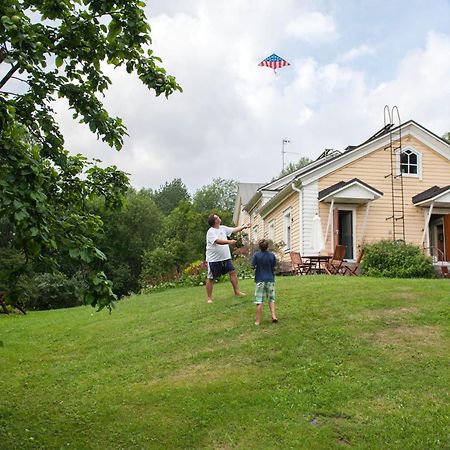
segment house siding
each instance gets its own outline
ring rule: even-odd
[[[392,239],[392,221],[385,219],[392,215],[392,198],[390,178],[384,177],[391,172],[389,151],[381,148],[372,153],[341,168],[319,179],[319,191],[324,189],[340,181],[347,181],[355,177],[384,193],[381,198],[371,203],[365,234],[364,241],[368,243],[384,239]],[[403,176],[403,181],[405,213],[405,238],[407,242],[420,245],[422,239],[424,220],[424,208],[417,207],[412,204],[411,197],[435,185],[442,186],[450,184],[450,161],[433,150],[413,136],[407,136],[402,139],[402,147],[412,147],[422,154],[422,165],[421,178]],[[356,235],[357,245],[361,246],[361,233],[365,215],[366,205],[357,205],[357,221]],[[330,203],[319,203],[320,213],[324,234],[328,218]],[[331,232],[329,232],[326,247],[327,251],[331,251]]]
[[[317,202],[318,196],[318,184],[317,181],[303,187],[302,192],[302,208],[300,220],[301,222],[300,229],[301,227],[300,237],[301,243],[300,248],[300,252],[305,255],[311,255],[315,253],[311,245],[312,241],[312,229],[313,219],[318,210]]]
[[[264,221],[259,214],[259,210],[263,204],[263,200],[261,197],[252,210],[250,211],[248,223],[251,222],[251,228],[248,232],[249,240],[252,242],[256,242],[264,236],[264,231],[265,225]],[[257,226],[257,235],[254,235],[253,229]]]
[[[275,225],[274,242],[277,243],[284,241],[284,213],[289,207],[291,210],[291,246],[290,251],[299,251],[300,246],[299,219],[299,196],[297,192],[294,192],[283,201],[263,219],[267,225],[273,220],[275,221]],[[282,252],[282,260],[290,260],[289,251],[287,252]],[[268,227],[266,226],[264,237],[268,238]]]

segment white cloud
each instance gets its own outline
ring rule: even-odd
[[[450,58],[450,35],[429,33],[423,48],[412,49],[393,66],[398,68],[388,78],[369,85],[366,79],[372,74],[367,70],[349,68],[346,62],[371,50],[356,41],[353,53],[333,61],[296,52],[299,39],[333,39],[342,32],[332,17],[318,11],[305,14],[294,0],[287,0],[276,5],[268,0],[195,1],[174,14],[176,1],[172,0],[170,12],[152,17],[151,22],[155,53],[163,58],[163,64],[169,73],[174,74],[185,91],[166,98],[156,98],[133,77],[120,70],[107,70],[114,83],[106,98],[106,106],[112,113],[123,118],[130,134],[120,154],[95,140],[87,128],[74,123],[64,104],[57,103],[68,147],[116,165],[130,174],[134,187],[156,187],[179,176],[192,191],[218,177],[257,182],[266,182],[281,171],[281,140],[286,137],[292,141],[289,150],[305,156],[316,157],[326,148],[343,148],[363,141],[383,125],[383,108],[385,104],[398,105],[403,119],[413,118],[438,134],[449,131],[450,103]],[[276,76],[267,68],[258,67],[258,62],[273,51],[288,59],[292,66],[279,70]],[[291,17],[309,17],[309,27],[296,20],[292,21]],[[380,55],[380,64],[386,64],[385,55]]]
[[[350,62],[362,56],[369,55],[373,55],[375,52],[375,48],[372,47],[365,44],[363,44],[350,50],[339,56],[338,60],[343,63]]]
[[[289,22],[286,27],[286,31],[287,35],[306,42],[318,42],[322,41],[333,40],[338,37],[334,20],[332,16],[326,15],[316,11],[309,12],[305,12],[295,19]]]
[[[370,102],[380,107],[382,103],[399,106],[402,121],[413,119],[421,123],[426,127],[438,134],[442,134],[450,129],[450,103],[448,99],[450,95],[450,59],[444,56],[450,54],[450,35],[441,34],[430,32],[427,36],[425,49],[413,49],[400,61],[395,79],[380,84],[370,95]]]

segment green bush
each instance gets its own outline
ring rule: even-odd
[[[238,256],[233,260],[233,264],[236,270],[238,278],[241,279],[249,279],[254,277],[254,270],[251,264],[251,260],[247,257],[243,256]]]
[[[82,288],[82,280],[75,278],[69,278],[63,273],[58,272],[54,273],[47,273],[37,274],[30,278],[27,282],[29,289],[27,289],[27,294],[23,299],[23,303],[26,309],[33,310],[44,310],[64,308],[78,306],[82,304],[80,292]]]
[[[254,270],[251,263],[254,254],[260,250],[257,242],[251,242],[234,250],[233,255],[233,263],[240,279],[250,278],[254,278]],[[274,242],[268,239],[269,243],[268,250],[276,255],[277,264],[275,270],[277,272],[282,269],[281,262],[283,258],[283,254],[284,242]]]
[[[148,287],[163,283],[173,278],[175,274],[177,265],[177,258],[172,252],[164,248],[159,247],[153,250],[144,252],[143,259],[143,266],[140,278],[142,287]]]
[[[366,245],[364,249],[364,256],[361,267],[361,273],[368,276],[396,278],[434,278],[436,274],[431,258],[424,255],[419,247],[401,242],[383,240],[376,243]]]

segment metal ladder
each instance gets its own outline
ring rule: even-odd
[[[384,177],[390,178],[391,184],[391,198],[392,214],[386,220],[392,220],[392,235],[394,241],[401,241],[405,242],[405,215],[403,179],[401,167],[402,143],[401,124],[399,111],[397,106],[393,106],[391,110],[387,104],[384,109],[384,122],[385,128],[389,129],[389,144],[383,149],[390,152],[390,164],[391,172]],[[398,122],[398,126],[394,126],[393,117],[395,112]],[[397,169],[398,162],[398,171]]]

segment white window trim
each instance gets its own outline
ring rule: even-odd
[[[275,219],[273,219],[269,221],[268,226],[268,239],[274,241],[275,241]]]
[[[258,224],[257,224],[252,227],[252,240],[256,241],[254,242],[258,241],[258,236],[259,228]]]
[[[357,226],[357,206],[349,204],[335,204],[334,207],[339,210],[349,210],[353,212],[352,217],[352,226],[353,244],[352,242],[353,250],[353,259],[346,259],[346,261],[351,262],[356,262],[357,246],[357,238],[356,234]],[[334,250],[335,246],[334,237],[334,233],[332,233],[332,247]]]
[[[292,213],[291,208],[289,208],[284,211],[283,212],[283,239],[285,243],[284,253],[285,252],[286,253],[290,252],[292,244]],[[289,216],[289,228],[287,225],[287,219]],[[289,243],[288,241],[288,227],[290,232],[289,234]]]
[[[422,180],[422,153],[418,151],[418,150],[411,146],[407,146],[407,147],[402,148],[402,152],[404,152],[408,150],[416,154],[417,156],[417,174],[404,173],[403,172],[402,177],[409,178],[417,178],[421,180]],[[396,175],[399,176],[401,172],[400,167],[400,153],[401,152],[397,151],[396,158]]]

